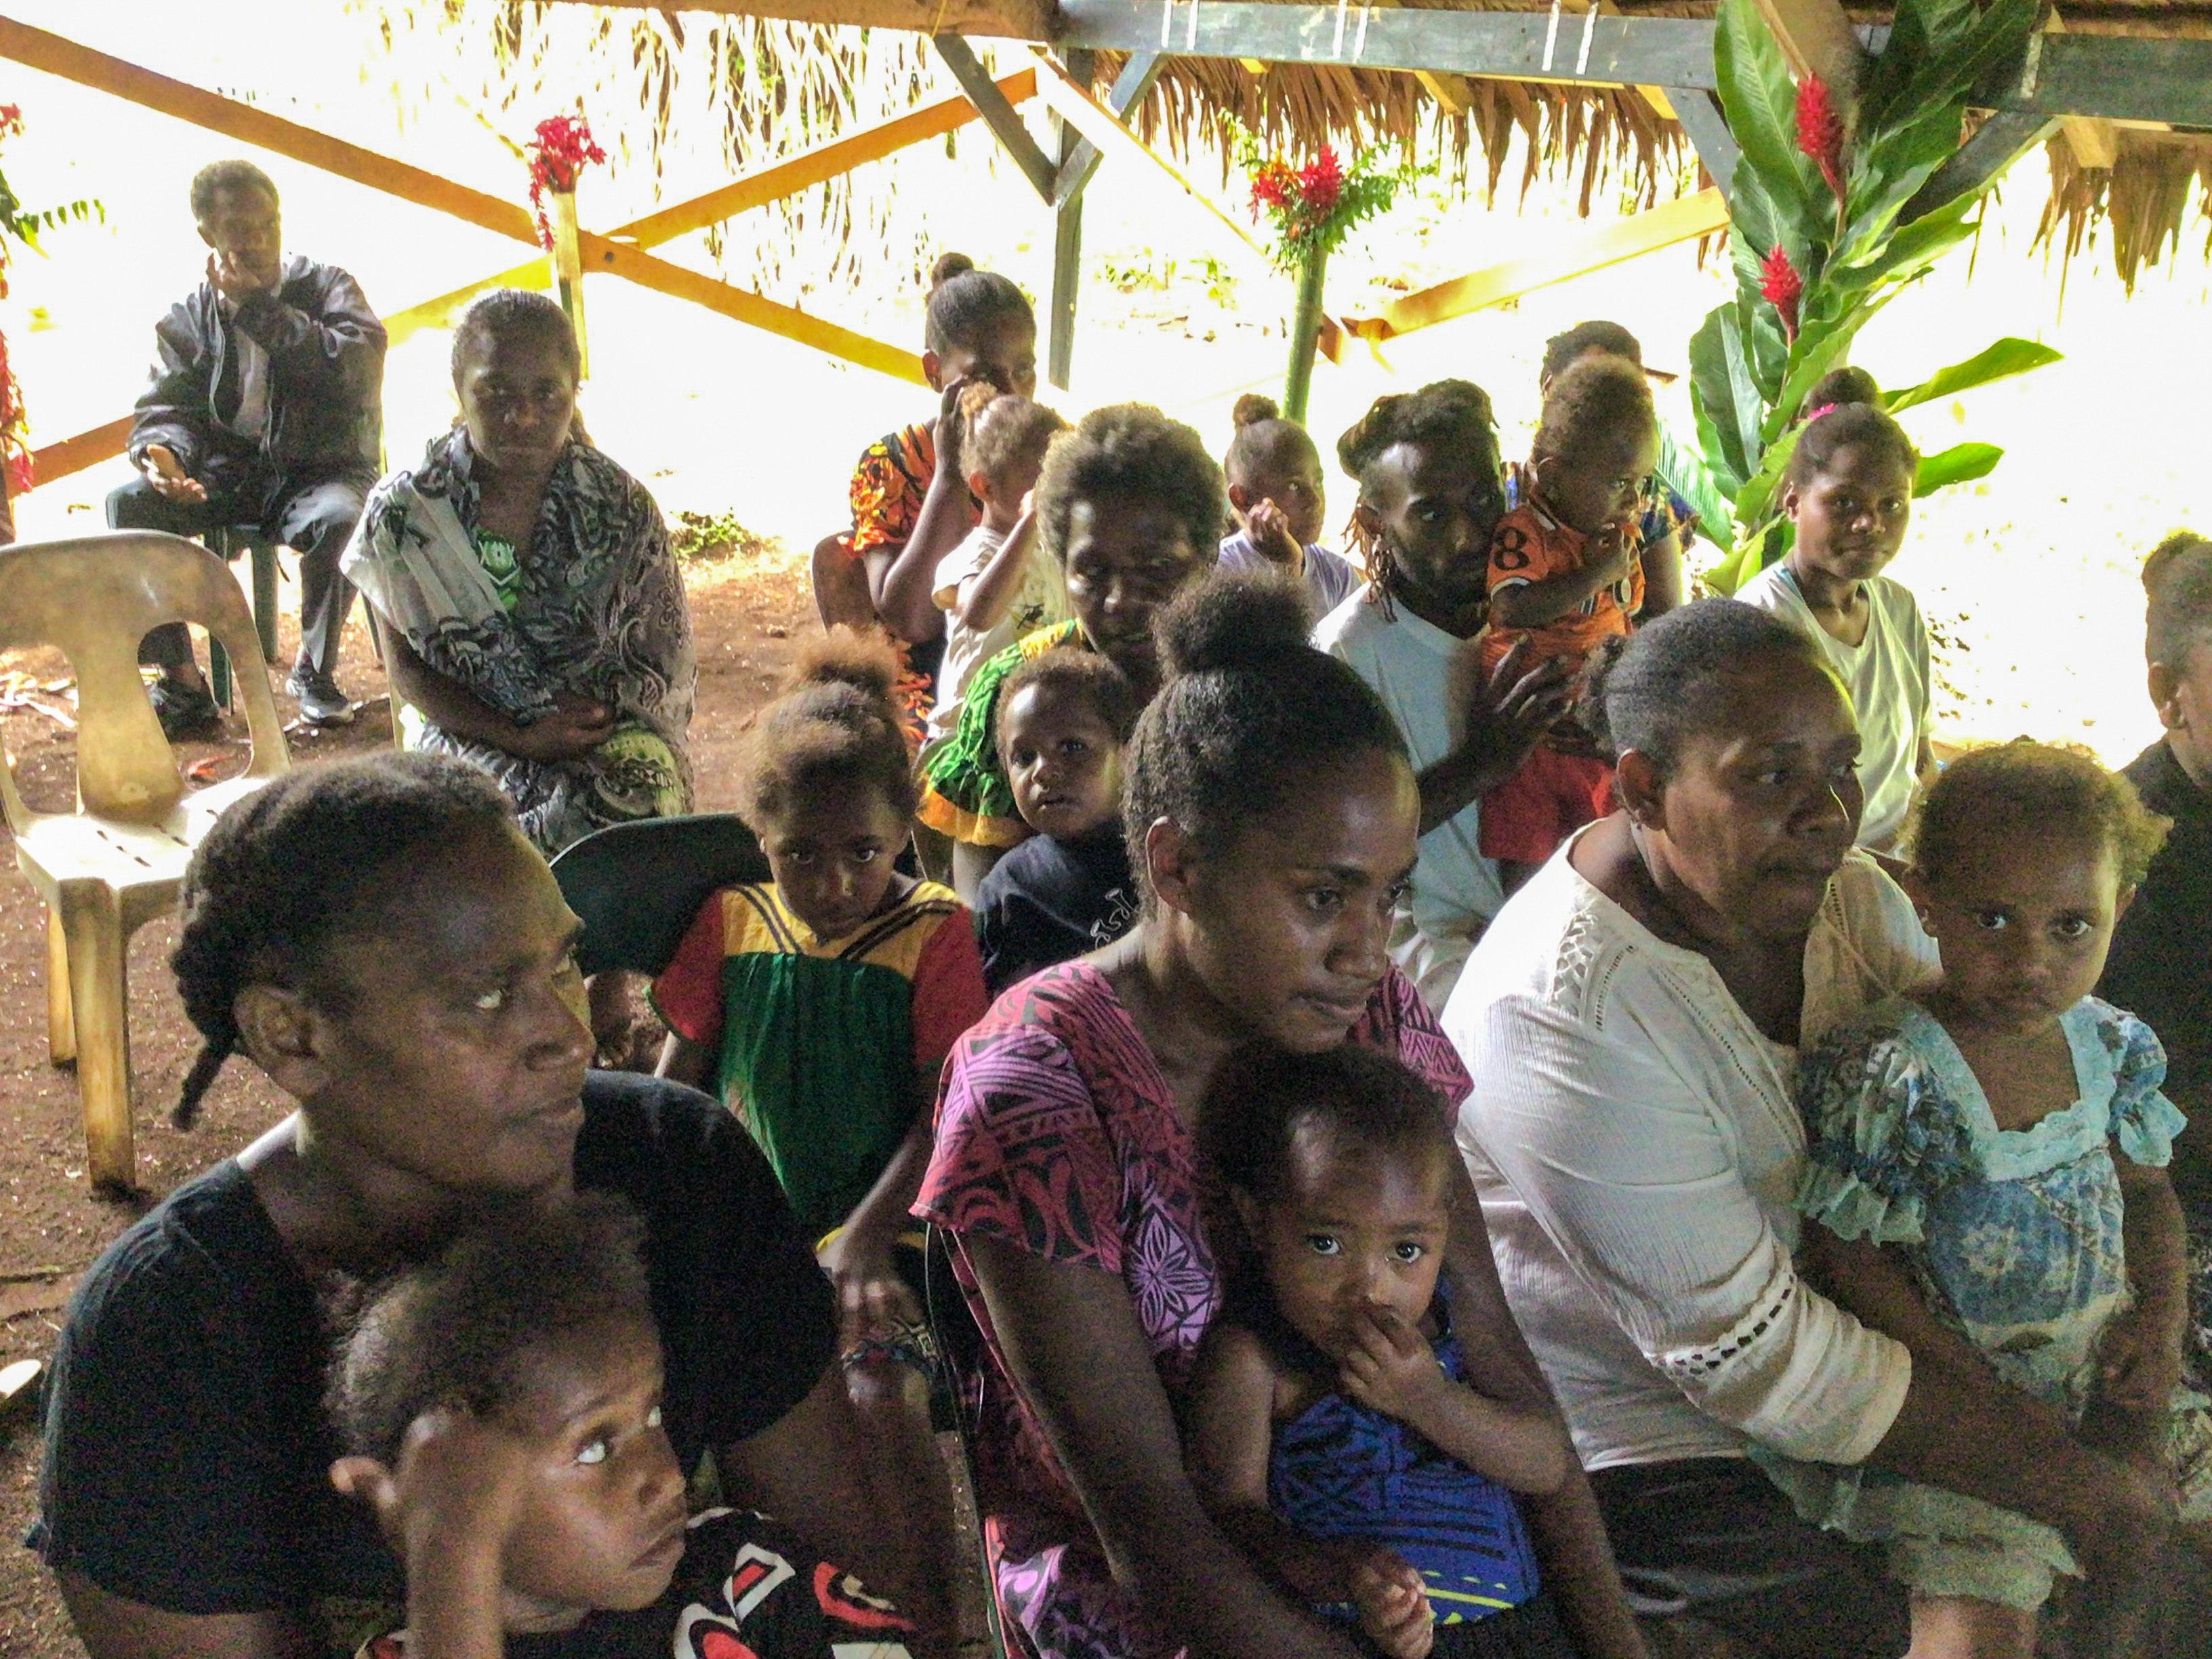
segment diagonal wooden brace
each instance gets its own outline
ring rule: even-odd
[[[979,114],[1043,201],[1049,205],[1054,200],[1056,169],[963,38],[952,34],[932,35],[932,45],[957,81]]]

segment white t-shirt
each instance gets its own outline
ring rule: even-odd
[[[1863,641],[1856,647],[1843,643],[1822,628],[1808,606],[1785,560],[1769,567],[1736,593],[1738,599],[1784,618],[1814,640],[1850,694],[1862,739],[1859,775],[1865,799],[1858,844],[1884,854],[1895,854],[1917,782],[1917,756],[1932,722],[1932,671],[1928,635],[1911,592],[1897,581],[1878,575],[1865,582],[1869,620]]]
[[[1475,648],[1398,605],[1388,621],[1380,605],[1369,605],[1364,584],[1317,624],[1313,644],[1346,663],[1377,692],[1405,736],[1417,771],[1436,763],[1450,753],[1457,736],[1451,691],[1455,658]],[[1472,803],[1421,837],[1410,894],[1394,922],[1390,953],[1432,1011],[1441,1011],[1476,939],[1504,901],[1497,864],[1480,854],[1480,803]]]
[[[939,565],[933,577],[933,601],[947,614],[945,649],[937,679],[934,703],[928,720],[927,746],[933,746],[950,738],[957,729],[965,685],[982,663],[1030,632],[1066,620],[1069,615],[1063,573],[1036,538],[1033,538],[1022,581],[1011,605],[994,627],[979,631],[966,627],[953,615],[963,589],[982,573],[1004,544],[1005,534],[979,524]]]
[[[1508,1300],[1565,1413],[1586,1468],[1740,1455],[1752,1440],[1793,1458],[1849,1464],[1863,1461],[1891,1426],[1911,1382],[1910,1352],[1803,1285],[1792,1265],[1800,1223],[1792,1201],[1805,1164],[1805,1133],[1793,1094],[1796,1052],[1760,1034],[1704,956],[1662,941],[1577,873],[1567,860],[1578,833],[1513,896],[1478,945],[1440,1021],[1475,1080],[1457,1128]],[[1924,985],[1937,971],[1934,951],[1905,896],[1866,853],[1852,850],[1832,880],[1806,946],[1801,1036],[1808,1044],[1885,997]]]

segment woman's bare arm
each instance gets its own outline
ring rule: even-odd
[[[1115,1577],[1169,1640],[1213,1659],[1353,1659],[1347,1639],[1290,1606],[1267,1586],[1206,1513],[1184,1468],[1174,1419],[1126,1287],[1120,1279],[1094,1268],[1049,1262],[1015,1246],[978,1235],[962,1237],[1012,1375],[1035,1413],[1100,1538]]]
[[[457,737],[538,762],[580,758],[604,741],[612,729],[612,712],[574,699],[565,700],[555,713],[526,726],[510,720],[450,678],[427,666],[397,629],[386,625],[380,629],[389,677],[402,700],[417,708],[429,722]]]
[[[988,631],[1003,619],[1018,593],[1036,539],[1036,525],[1033,513],[1024,509],[1012,527],[998,551],[980,573],[964,585],[953,606],[953,616],[964,626],[975,632]]]
[[[106,1591],[76,1572],[60,1568],[57,1572],[63,1599],[89,1659],[319,1659],[323,1649],[303,1613],[275,1611],[244,1614],[187,1615],[157,1607]]]
[[[1645,1659],[1647,1650],[1628,1604],[1594,1492],[1571,1447],[1567,1475],[1555,1492],[1517,1498],[1531,1532],[1545,1581],[1586,1659]],[[1568,1437],[1565,1421],[1504,1295],[1478,1197],[1462,1164],[1454,1179],[1449,1237],[1443,1277],[1471,1384],[1493,1399],[1550,1414],[1562,1439]]]

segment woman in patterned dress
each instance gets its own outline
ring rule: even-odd
[[[459,755],[489,770],[514,800],[525,833],[549,857],[591,831],[620,821],[686,812],[692,799],[687,738],[696,672],[684,593],[659,509],[644,487],[580,435],[574,409],[580,362],[573,331],[559,306],[544,295],[501,289],[473,302],[455,332],[452,362],[462,423],[433,441],[418,466],[389,474],[372,492],[342,566],[376,615],[395,691],[425,720],[416,747]]]
[[[1415,853],[1419,797],[1402,740],[1387,711],[1350,670],[1307,647],[1303,599],[1285,584],[1218,577],[1179,599],[1160,626],[1168,681],[1133,738],[1125,817],[1145,890],[1145,920],[1121,941],[1012,988],[954,1050],[940,1091],[936,1148],[916,1210],[951,1235],[955,1271],[985,1336],[977,1486],[999,1601],[1010,1636],[1040,1659],[1117,1659],[1188,1651],[1237,1659],[1289,1654],[1350,1659],[1351,1644],[1286,1601],[1207,1519],[1182,1463],[1176,1419],[1197,1343],[1221,1304],[1217,1228],[1194,1152],[1196,1111],[1217,1064],[1237,1043],[1258,1039],[1304,1052],[1357,1042],[1399,1057],[1448,1101],[1462,1099],[1468,1082],[1429,1014],[1385,951],[1390,916]],[[1642,1653],[1580,1479],[1530,1516],[1586,1655]],[[1511,1332],[1470,1192],[1456,1194],[1449,1292],[1468,1326]],[[1480,1385],[1497,1395],[1554,1408],[1516,1336],[1482,1354]]]

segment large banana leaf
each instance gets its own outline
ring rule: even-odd
[[[1778,240],[1803,246],[1826,241],[1819,228],[1828,217],[1826,187],[1810,161],[1800,153],[1796,143],[1795,87],[1782,52],[1752,0],[1721,0],[1714,38],[1717,87],[1730,131],[1772,202]]]
[[[1969,441],[1919,459],[1912,494],[1918,499],[1942,488],[1988,477],[2005,453],[1998,446]]]
[[[2039,343],[2008,337],[1999,340],[1966,361],[1947,367],[1920,384],[1884,395],[1883,404],[1892,414],[2062,361],[2063,353]]]

